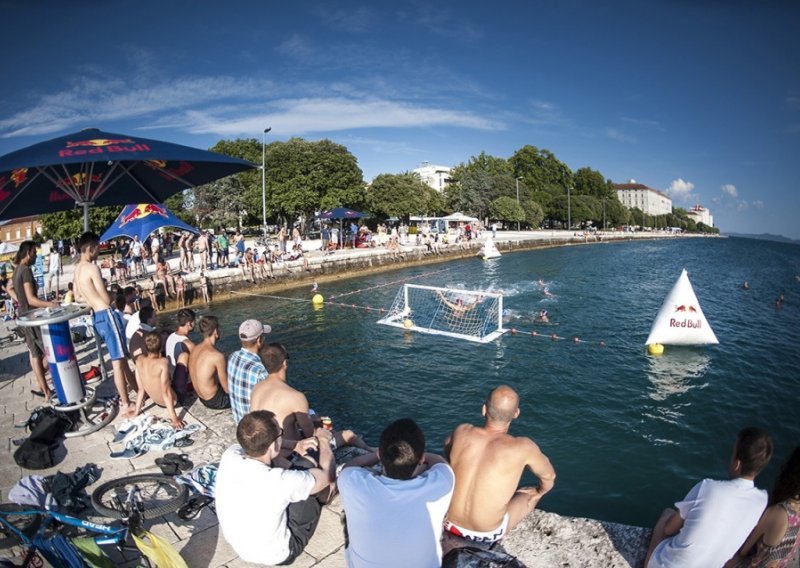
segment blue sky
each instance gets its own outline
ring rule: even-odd
[[[4,53],[0,61],[0,154],[89,126],[208,148],[222,138],[258,138],[269,125],[268,141],[300,136],[310,140],[328,138],[347,147],[356,157],[367,181],[379,174],[412,170],[423,161],[452,166],[482,152],[507,158],[526,143],[549,150],[574,170],[588,165],[618,183],[633,179],[671,194],[675,206],[707,205],[723,232],[778,233],[800,240],[800,42],[797,38],[800,5],[791,1],[701,0],[620,1],[537,0],[526,2],[275,2],[129,1],[1,2]]]

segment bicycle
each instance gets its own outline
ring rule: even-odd
[[[55,566],[84,566],[84,561],[71,543],[71,538],[88,537],[99,547],[115,545],[117,552],[138,551],[137,547],[129,543],[131,534],[138,534],[142,528],[142,521],[178,510],[186,502],[187,488],[168,476],[153,474],[140,474],[117,479],[101,484],[92,494],[92,504],[99,514],[122,520],[117,524],[103,524],[32,506],[12,504],[0,504],[0,551],[0,566],[11,566],[27,568],[38,568],[44,565],[44,560]],[[3,554],[11,554],[11,558],[3,559]],[[143,557],[148,567],[150,561]]]

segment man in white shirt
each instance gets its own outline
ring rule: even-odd
[[[669,508],[663,512],[654,529],[645,565],[650,568],[710,568],[723,566],[738,550],[757,523],[767,504],[767,492],[754,487],[754,479],[766,466],[771,458],[773,447],[772,441],[766,432],[758,428],[749,427],[739,431],[729,467],[730,480],[722,481],[706,479],[696,484],[683,500],[675,504],[677,510]]]
[[[432,568],[441,566],[442,557],[441,540],[443,522],[453,493],[455,480],[453,471],[441,456],[425,452],[425,440],[423,432],[413,420],[407,418],[394,421],[381,434],[379,451],[358,457],[350,461],[341,472],[337,481],[345,512],[349,543],[344,554],[349,568],[372,567],[379,568]],[[378,476],[369,468],[380,462],[384,473]],[[400,540],[408,545],[399,547]]]
[[[60,286],[60,278],[63,274],[63,269],[61,261],[61,256],[56,248],[53,247],[49,255],[49,265],[46,285],[46,291],[48,295],[53,291],[52,284],[54,278],[56,282],[55,292],[57,297]]]
[[[321,503],[313,496],[329,487],[335,476],[335,462],[330,448],[331,432],[321,428],[316,430],[315,437],[297,443],[295,451],[302,455],[315,448],[319,453],[318,466],[304,470],[286,470],[272,464],[281,449],[283,433],[272,412],[261,410],[246,414],[238,424],[236,434],[238,443],[230,447],[222,456],[216,479],[215,489],[216,511],[223,534],[240,558],[247,562],[271,565],[292,563],[302,552],[315,530],[321,513]]]

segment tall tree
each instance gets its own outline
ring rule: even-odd
[[[590,169],[592,168],[584,167],[577,170],[574,175],[574,194],[579,195],[589,195],[598,198],[616,198],[616,191],[611,181],[604,178],[600,172]]]
[[[520,204],[518,204],[515,198],[502,196],[491,202],[489,209],[489,218],[493,220],[498,220],[511,223],[525,221],[525,212]]]
[[[567,188],[573,184],[572,173],[568,166],[556,158],[549,150],[539,149],[534,146],[527,145],[515,152],[509,160],[512,168],[514,177],[521,177],[524,181],[526,186],[533,192],[547,192],[554,196],[566,194]]]
[[[409,172],[398,174],[381,174],[375,178],[367,191],[367,199],[369,210],[376,216],[385,218],[392,217],[399,217],[407,222],[412,215],[429,215],[438,213],[441,207],[441,197],[436,191],[422,182],[418,174]]]

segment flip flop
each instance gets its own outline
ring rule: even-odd
[[[35,396],[39,397],[44,398],[45,395],[44,394],[42,391],[38,390],[31,389],[30,392],[32,394]]]
[[[155,460],[155,464],[158,465],[164,475],[168,475],[172,476],[180,474],[181,470],[176,462],[165,457],[160,457]]]
[[[164,460],[170,460],[177,465],[182,472],[191,470],[194,466],[193,462],[189,459],[187,454],[168,453],[164,455]]]
[[[113,452],[109,455],[111,459],[130,459],[135,458],[146,452],[140,448],[129,447],[124,450],[119,452]]]
[[[184,437],[174,441],[174,447],[181,448],[190,446],[194,444],[194,440],[188,437]]]

